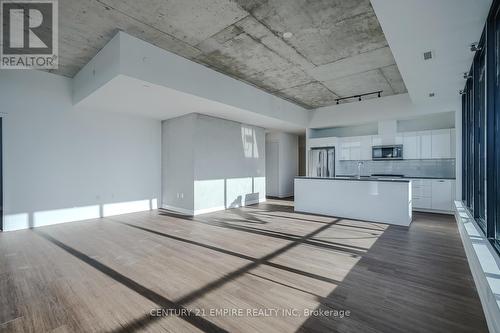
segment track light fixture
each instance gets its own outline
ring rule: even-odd
[[[471,76],[468,72],[466,72],[463,74],[463,78],[467,80],[467,79],[471,79],[472,78],[472,74]]]
[[[465,95],[466,93],[466,91],[464,90],[460,90],[459,93],[461,95]]]
[[[380,98],[383,91],[381,90],[379,91],[378,91],[367,93],[356,95],[355,95],[344,97],[339,98],[335,100],[337,105],[340,104],[341,101],[356,98],[359,100],[357,101],[362,101],[362,97],[376,94],[378,98]]]

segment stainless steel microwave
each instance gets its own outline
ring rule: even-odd
[[[383,146],[373,146],[372,149],[372,160],[399,160],[403,159],[403,145],[385,145]]]

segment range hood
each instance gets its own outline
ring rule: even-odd
[[[380,136],[381,140],[381,145],[395,145],[396,143],[397,125],[397,121],[395,120],[386,120],[382,121],[378,121],[378,135]]]

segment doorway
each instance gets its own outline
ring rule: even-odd
[[[266,195],[269,196],[278,197],[279,195],[279,142],[267,142],[266,145]]]

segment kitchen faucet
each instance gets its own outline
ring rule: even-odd
[[[361,178],[361,169],[364,164],[362,161],[358,161],[358,165],[357,163],[358,169],[358,175],[357,177],[358,179]]]

